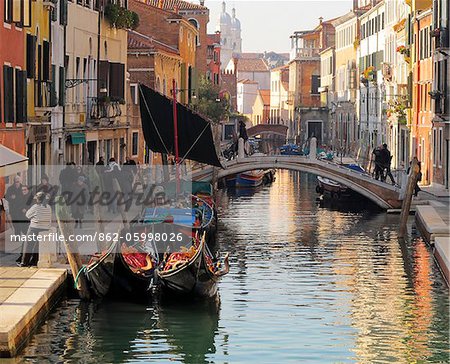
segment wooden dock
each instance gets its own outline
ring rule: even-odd
[[[0,357],[14,357],[26,343],[33,331],[39,323],[48,313],[60,297],[65,288],[67,273],[66,269],[33,268],[29,267],[0,267]]]

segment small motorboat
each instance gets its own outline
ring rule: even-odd
[[[263,170],[255,170],[251,171],[238,174],[236,178],[236,187],[256,187],[262,184],[265,173],[265,171]]]
[[[316,192],[320,194],[325,196],[329,196],[334,199],[340,199],[341,197],[350,195],[350,191],[351,191],[348,187],[341,184],[335,181],[321,176],[317,176],[318,184],[316,187]]]

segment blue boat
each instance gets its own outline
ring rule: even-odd
[[[290,143],[292,144],[286,144],[281,147],[280,148],[280,154],[283,155],[304,155],[303,151],[302,151],[298,145],[294,144]]]

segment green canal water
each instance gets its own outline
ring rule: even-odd
[[[220,302],[156,304],[141,304],[105,301],[99,303],[83,304],[73,298],[62,301],[36,333],[18,360],[26,362],[90,363],[128,362],[137,363],[289,363],[332,363],[355,362],[436,363],[449,362],[449,292],[435,264],[430,250],[418,235],[403,245],[397,239],[399,215],[389,215],[372,208],[369,203],[361,203],[351,209],[317,206],[314,179],[311,175],[279,171],[275,184],[253,191],[222,191],[218,206],[220,223],[219,250],[231,252],[231,270],[219,284]]]

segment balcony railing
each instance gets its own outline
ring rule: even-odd
[[[299,48],[295,50],[295,57],[298,58],[308,58],[319,57],[320,48]]]
[[[42,108],[50,108],[56,106],[57,101],[56,98],[56,93],[52,86],[52,82],[43,81],[35,80],[34,101],[35,107]]]
[[[113,124],[116,118],[122,115],[121,105],[121,101],[112,101],[107,98],[90,98],[88,104],[88,111],[89,119],[94,122],[99,122],[102,120],[106,120]]]

